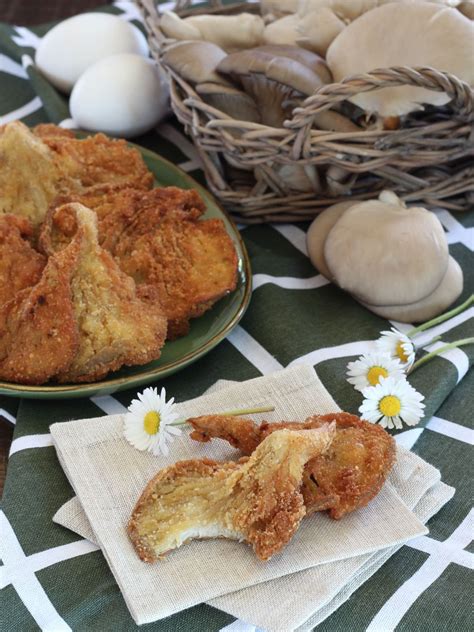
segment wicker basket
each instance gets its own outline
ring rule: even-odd
[[[192,139],[202,160],[209,188],[227,210],[241,223],[258,223],[270,221],[299,221],[311,219],[328,205],[347,199],[349,192],[352,199],[374,198],[383,188],[390,188],[408,203],[420,202],[427,207],[442,206],[456,212],[474,208],[474,132],[474,91],[465,83],[453,76],[433,69],[400,67],[378,70],[323,87],[297,107],[281,129],[233,119],[205,103],[192,87],[169,69],[172,109]],[[318,130],[313,127],[313,114],[330,108],[356,94],[384,87],[406,84],[446,92],[452,99],[448,106],[428,108],[422,115],[410,115],[402,128],[393,131],[377,130],[338,133]],[[300,193],[286,189],[277,171],[283,165],[315,165],[322,174],[333,164],[348,173],[350,191],[344,191],[345,195],[329,195],[327,190]],[[176,41],[166,39],[160,29],[160,17],[153,0],[136,0],[143,13],[152,55],[160,63],[163,52]],[[177,0],[176,11],[181,15],[200,13],[234,14],[244,11],[258,12],[259,4],[243,4],[224,6],[214,0],[204,9],[188,10],[188,0]]]

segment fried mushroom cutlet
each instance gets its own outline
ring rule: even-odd
[[[133,278],[138,285],[147,284],[156,288],[163,310],[168,320],[168,338],[172,339],[189,332],[189,319],[200,316],[218,300],[235,289],[237,281],[237,253],[221,219],[201,219],[206,207],[195,190],[183,190],[172,186],[149,191],[107,189],[100,192],[89,191],[86,195],[62,198],[86,204],[93,209],[98,216],[99,241],[115,258],[122,270]],[[46,253],[51,252],[75,232],[74,217],[51,211],[44,224],[40,238],[40,245]]]
[[[21,290],[37,283],[46,264],[46,257],[35,250],[32,245],[33,235],[33,226],[26,218],[8,214],[0,215],[0,306],[14,297]]]
[[[245,454],[250,454],[262,440],[270,434],[283,428],[294,430],[316,428],[335,420],[337,431],[335,437],[328,451],[307,463],[305,470],[302,490],[308,514],[318,511],[327,510],[331,518],[339,519],[346,514],[366,505],[381,489],[395,461],[395,443],[392,437],[381,427],[362,420],[348,413],[334,413],[326,415],[315,415],[302,422],[291,422],[263,423],[259,425],[249,419],[219,415],[203,416],[188,420],[194,429],[190,436],[197,441],[206,442],[214,438],[223,439]]]
[[[79,258],[79,244],[73,242],[69,247],[49,259],[37,283],[31,287],[27,287],[16,293],[12,299],[0,306],[0,379],[23,384],[42,384],[68,367],[75,356],[79,347],[79,331],[72,301],[71,281]]]
[[[145,285],[137,289],[133,280],[122,272],[110,254],[98,245],[96,216],[92,211],[79,204],[71,204],[65,209],[75,214],[77,229],[71,243],[79,242],[81,246],[79,259],[71,281],[72,303],[79,329],[79,348],[69,367],[55,377],[60,382],[84,382],[96,380],[124,365],[144,364],[159,357],[166,335],[166,321],[152,288]]]
[[[160,471],[144,490],[134,509],[128,525],[128,533],[139,556],[143,561],[153,562],[169,551],[192,539],[223,537],[248,542],[261,560],[267,560],[282,549],[292,538],[306,512],[300,488],[305,463],[328,449],[336,429],[329,424],[316,430],[290,431],[284,429],[265,438],[245,462],[218,462],[206,459],[178,462]]]
[[[124,365],[144,364],[159,357],[166,335],[166,322],[153,289],[145,285],[138,289],[133,280],[121,271],[111,255],[100,247],[97,241],[96,216],[92,211],[78,204],[68,206],[68,211],[74,213],[77,229],[70,242],[50,255],[39,280],[36,284],[19,292],[16,297],[0,307],[0,377],[6,380],[28,384],[39,384],[52,380],[63,383],[95,381]]]
[[[153,176],[146,166],[140,153],[137,149],[130,147],[124,139],[112,139],[101,133],[86,137],[82,139],[76,138],[62,132],[55,133],[51,126],[40,126],[33,129],[33,133],[52,151],[64,170],[79,182],[80,186],[72,191],[86,190],[92,187],[100,187],[104,185],[109,185],[142,189],[150,189],[153,185]]]
[[[105,186],[122,187],[133,187],[139,189],[150,189],[153,185],[153,175],[147,168],[138,150],[129,146],[124,140],[115,140],[99,134],[78,140],[71,132],[52,125],[41,125],[31,130],[21,122],[15,121],[0,127],[0,214],[8,213],[28,218],[35,227],[43,221],[49,206],[57,198],[63,195],[86,192],[91,189],[100,189]]]
[[[79,184],[60,162],[55,152],[31,132],[28,127],[17,120],[0,128],[0,215],[6,213],[21,216],[29,219],[35,227],[43,220],[49,206],[56,196],[78,188]]]

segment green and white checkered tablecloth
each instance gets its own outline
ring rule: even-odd
[[[53,513],[74,494],[56,458],[49,433],[50,423],[116,412],[129,404],[136,391],[98,398],[60,401],[41,401],[0,398],[0,423],[16,423],[0,518],[0,630],[9,631],[109,630],[120,631],[136,629],[104,558],[95,546],[52,522]],[[317,627],[318,632],[335,631],[472,631],[472,574],[473,561],[472,462],[474,387],[472,364],[474,350],[472,346],[450,351],[421,367],[409,380],[426,398],[426,417],[418,427],[399,432],[396,439],[441,470],[443,480],[457,489],[454,497],[428,524],[431,533],[404,546],[334,614]],[[355,413],[361,400],[344,378],[347,361],[365,350],[365,341],[373,340],[391,324],[369,312],[317,274],[305,254],[305,225],[248,226],[241,231],[251,258],[254,288],[251,305],[240,325],[220,345],[198,362],[159,383],[179,400],[197,396],[219,379],[244,380],[297,363],[312,364],[340,407]],[[22,53],[33,54],[40,38],[51,25],[30,29],[0,25],[0,124],[19,118],[31,125],[49,120],[41,100],[34,92],[20,61]],[[465,289],[458,302],[465,300],[474,289],[474,212],[455,215],[440,209],[437,214],[446,230],[451,253],[464,269]],[[255,628],[206,605],[201,605],[144,628],[159,631],[215,631],[252,632]],[[175,122],[169,121],[136,142],[157,151],[203,181],[194,149]],[[473,335],[473,308],[419,336],[421,347],[439,334],[443,338],[437,345]],[[131,21],[138,16],[132,3],[121,1],[108,9]]]

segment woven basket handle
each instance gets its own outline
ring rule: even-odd
[[[474,92],[467,83],[463,82],[453,75],[427,67],[416,68],[404,67],[395,67],[387,69],[378,69],[364,74],[352,76],[339,83],[325,85],[312,95],[303,101],[302,105],[294,109],[292,119],[284,122],[285,127],[296,131],[296,136],[292,151],[294,159],[299,159],[308,142],[310,131],[314,122],[314,116],[319,112],[330,108],[336,104],[358,94],[382,88],[406,85],[411,85],[438,91],[446,92],[451,99],[451,106],[456,110],[458,118],[464,119],[468,122],[474,120]]]

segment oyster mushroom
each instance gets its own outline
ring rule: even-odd
[[[324,245],[328,234],[333,227],[346,210],[353,206],[358,201],[348,200],[331,206],[321,212],[313,221],[310,226],[306,235],[306,243],[308,255],[312,263],[323,276],[332,281],[332,276],[327,266],[324,256]]]
[[[384,318],[389,319],[396,320],[400,322],[416,322],[427,321],[443,312],[461,295],[463,288],[463,273],[461,268],[457,262],[453,257],[449,256],[447,270],[441,282],[433,292],[419,301],[407,305],[375,306],[362,303],[367,309]]]
[[[260,7],[261,13],[264,17],[268,16],[269,17],[278,18],[288,14],[293,14],[297,12],[298,8],[299,0],[262,0]]]
[[[377,68],[387,68],[397,66],[419,67],[426,66],[449,72],[471,85],[474,83],[474,67],[471,54],[474,37],[474,24],[457,10],[433,3],[419,2],[408,3],[399,2],[386,4],[365,13],[345,28],[332,43],[327,52],[327,61],[334,78],[338,82],[351,75],[368,72]],[[406,85],[380,89],[353,96],[349,99],[368,113],[377,113],[383,117],[400,116],[423,108],[423,103],[438,105],[446,104],[450,99],[446,93],[413,86]]]
[[[334,40],[346,27],[346,23],[328,7],[323,7],[310,13],[303,18],[300,17],[296,28],[298,35],[295,41],[299,46],[312,51],[324,57],[329,47]]]
[[[177,44],[168,49],[163,56],[163,63],[170,68],[185,80],[192,84],[208,82],[230,85],[221,75],[219,75],[215,70],[220,61],[226,57],[226,53],[216,45],[212,43],[200,41],[191,41]]]
[[[295,45],[299,35],[298,26],[301,19],[296,15],[287,15],[266,25],[263,34],[263,41],[268,44]]]
[[[201,95],[206,103],[227,114],[234,119],[250,122],[259,123],[261,119],[255,101],[246,93],[233,87],[212,83],[201,83],[196,86],[197,93]]]
[[[360,202],[345,211],[329,232],[324,245],[324,258],[332,276],[341,288],[351,293],[360,301],[376,306],[400,305],[417,302],[431,294],[441,282],[447,270],[449,252],[444,231],[437,217],[429,211],[420,207],[408,208],[393,192],[383,191],[377,200]]]
[[[259,45],[263,40],[264,23],[261,16],[245,13],[227,16],[217,15],[199,15],[181,18],[169,10],[166,14],[166,20],[159,23],[163,31],[168,37],[175,37],[179,39],[198,39],[214,43],[229,52],[245,48],[249,48]],[[195,37],[198,32],[200,37]]]
[[[163,11],[159,26],[166,37],[179,40],[200,40],[202,39],[200,31],[195,27],[187,23],[175,13],[171,11]]]
[[[303,49],[298,46],[288,45],[280,45],[268,44],[257,47],[255,50],[269,53],[281,57],[285,57],[292,59],[301,63],[317,74],[321,78],[322,82],[328,84],[332,82],[332,76],[328,67],[324,59],[319,55],[308,50]]]
[[[296,60],[283,57],[277,57],[273,54],[253,49],[231,54],[224,58],[217,67],[217,71],[239,81],[246,93],[254,99],[261,116],[263,124],[280,128],[288,115],[288,106],[287,102],[304,96],[308,96],[323,85],[321,78],[313,71]]]

